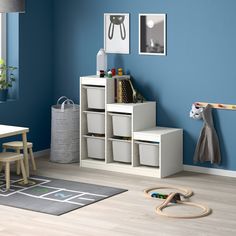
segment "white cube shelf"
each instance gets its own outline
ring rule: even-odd
[[[105,139],[103,138],[92,136],[84,136],[87,140],[87,144],[88,156],[89,158],[100,159],[105,159]]]
[[[101,166],[101,162],[104,165],[106,161],[107,131],[107,122],[106,103],[114,103],[114,79],[106,78],[100,78],[96,75],[92,76],[85,76],[80,78],[80,129],[80,165],[85,166],[89,161],[94,165],[97,161]],[[105,136],[103,138],[99,137],[86,137],[88,133],[100,134]]]
[[[143,165],[157,167],[159,166],[159,143],[141,141],[137,141],[134,143],[138,144],[139,155],[140,165]]]
[[[108,113],[112,118],[112,125],[113,135],[116,136],[126,137],[130,137],[132,136],[131,125],[131,116],[130,114],[114,113]]]
[[[103,134],[105,134],[105,113],[99,112],[88,111],[84,111],[85,114],[87,114],[87,121],[88,133]]]
[[[105,87],[95,86],[84,86],[84,87],[87,91],[87,100],[88,108],[91,109],[100,109],[104,110],[105,108]]]
[[[158,173],[157,177],[162,178],[176,173],[183,170],[183,130],[174,128],[162,127],[154,127],[142,131],[138,131],[133,133],[134,140],[149,142],[159,142],[159,152],[158,150],[159,164]],[[138,151],[138,147],[136,147],[134,157],[134,165],[141,168],[140,163]]]
[[[131,163],[131,141],[126,140],[114,139],[113,140],[112,138],[108,140],[111,140],[112,144],[113,156],[113,160],[119,162],[127,163]]]

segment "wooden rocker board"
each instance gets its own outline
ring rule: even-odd
[[[159,215],[172,218],[187,219],[191,219],[203,217],[208,215],[212,212],[210,208],[204,205],[197,203],[187,201],[177,200],[176,201],[176,196],[181,196],[185,198],[186,199],[190,198],[193,194],[193,193],[192,189],[173,186],[158,186],[160,187],[151,188],[144,190],[144,193],[147,198],[153,198],[150,194],[150,192],[159,189],[175,189],[179,191],[177,192],[173,192],[169,194],[162,204],[156,207],[156,213]],[[202,209],[202,212],[194,215],[176,215],[163,212],[163,209],[167,207],[173,201],[173,199],[176,204],[181,204],[185,205],[192,206]]]

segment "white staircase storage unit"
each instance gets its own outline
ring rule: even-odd
[[[115,87],[114,78],[100,78],[96,75],[92,76],[80,77],[80,164],[82,167],[93,168],[111,171],[162,178],[175,173],[183,169],[182,160],[182,130],[169,128],[156,127],[156,102],[152,101],[141,103],[115,103]],[[140,158],[139,151],[141,143],[149,145],[155,145],[155,147],[142,146],[141,157]],[[146,149],[152,152],[147,151],[147,156],[145,156]],[[151,159],[147,160],[144,158],[149,158],[149,154]],[[105,132],[103,135],[104,127],[105,125]],[[88,121],[88,115],[91,116]],[[96,133],[90,132],[91,130]]]

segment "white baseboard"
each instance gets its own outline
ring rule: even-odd
[[[184,165],[183,167],[184,171],[188,171],[192,172],[208,174],[213,175],[229,177],[235,177],[236,179],[236,171],[226,170],[213,168],[209,168],[196,166],[188,165]],[[34,152],[34,156],[37,158],[38,157],[45,156],[49,156],[50,154],[50,149],[45,149],[40,151]]]
[[[201,173],[214,175],[230,177],[236,177],[236,171],[226,170],[213,168],[209,168],[196,166],[188,165],[184,165],[184,170],[187,171]]]
[[[50,149],[44,149],[46,150],[42,150],[40,151],[34,152],[34,156],[35,158],[48,155],[50,154]]]

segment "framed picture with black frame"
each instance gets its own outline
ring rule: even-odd
[[[166,14],[139,14],[139,54],[142,55],[160,55],[165,56],[166,54]]]

